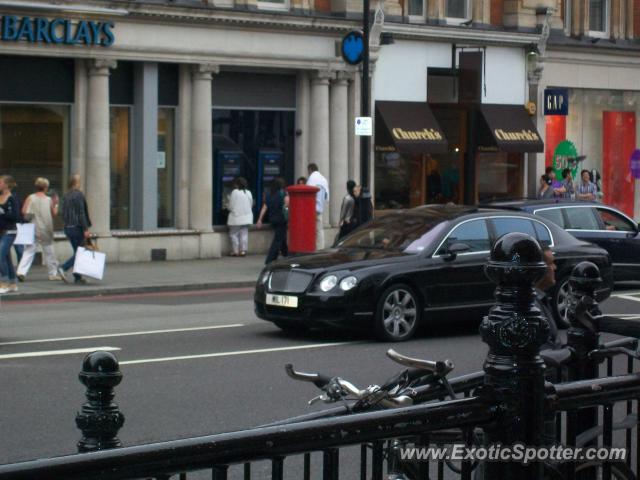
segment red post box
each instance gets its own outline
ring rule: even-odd
[[[316,247],[316,194],[320,188],[313,186],[301,185],[287,186],[287,190],[289,197],[289,217],[288,224],[289,232],[288,249],[290,253],[307,253],[314,252]]]

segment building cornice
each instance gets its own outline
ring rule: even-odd
[[[592,48],[589,52],[583,48],[565,48],[561,49],[550,45],[546,56],[547,62],[550,62],[575,65],[588,65],[608,67],[640,68],[640,51],[634,50],[615,50],[603,52],[594,52]]]

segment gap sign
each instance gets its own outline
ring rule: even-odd
[[[568,89],[544,89],[544,115],[561,115],[565,116],[568,115],[569,100]]]
[[[73,23],[68,19],[49,19],[37,17],[21,17],[6,15],[1,17],[0,28],[0,41],[25,41],[33,43],[80,45],[109,47],[114,44],[115,38],[113,31],[114,24],[110,22],[101,22],[82,20]]]

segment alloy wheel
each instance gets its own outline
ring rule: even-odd
[[[417,307],[416,302],[411,292],[400,288],[390,292],[385,299],[382,311],[382,319],[384,328],[390,337],[397,339],[403,338],[413,330],[417,319]]]

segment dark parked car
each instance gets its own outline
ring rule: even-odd
[[[610,283],[610,263],[607,252],[598,247],[578,240],[550,221],[524,213],[470,207],[435,205],[397,212],[369,222],[353,232],[331,249],[307,255],[287,258],[267,266],[259,277],[254,296],[256,315],[286,330],[298,330],[320,325],[371,327],[379,339],[395,341],[406,340],[412,336],[419,324],[426,323],[440,311],[461,309],[486,311],[493,303],[494,286],[483,272],[492,244],[502,235],[509,232],[522,232],[534,236],[542,244],[550,246],[555,254],[558,280],[564,281],[575,264],[588,258],[599,266],[606,281]],[[563,309],[563,300],[555,290],[553,296]]]
[[[537,215],[553,222],[569,232],[578,239],[596,244],[609,252],[613,269],[613,277],[616,282],[623,281],[640,280],[640,226],[618,209],[597,202],[569,201],[519,201],[490,204],[491,206],[528,212]]]

